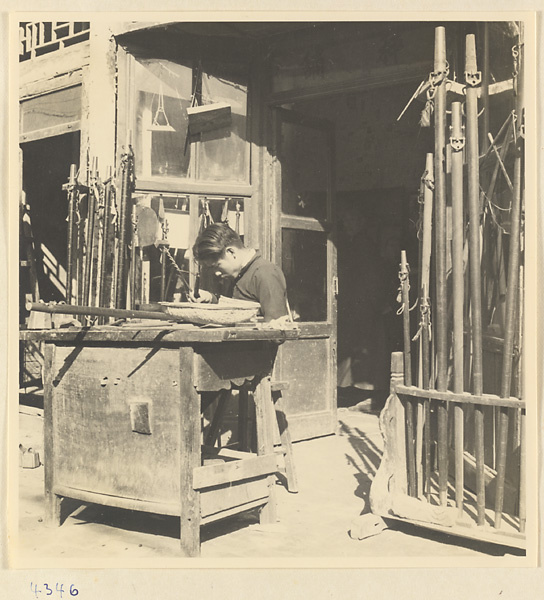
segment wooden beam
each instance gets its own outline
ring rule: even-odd
[[[301,89],[295,89],[273,93],[269,98],[269,104],[278,105],[328,96],[365,91],[372,89],[385,88],[412,82],[420,81],[428,75],[431,65],[426,61],[407,65],[398,65],[376,69],[371,69],[362,74],[348,76],[344,79],[311,86]]]
[[[77,131],[81,129],[81,120],[77,120],[64,124],[37,130],[27,133],[19,135],[19,142],[24,143],[61,135]]]
[[[194,470],[193,477],[193,485],[194,489],[198,489],[207,488],[258,477],[275,473],[277,470],[276,455],[266,455],[264,456],[256,456],[239,460],[233,460],[220,464],[215,464],[199,467]]]
[[[501,398],[496,395],[488,394],[472,395],[468,393],[456,393],[447,391],[427,390],[411,386],[397,385],[395,389],[397,394],[415,397],[433,399],[439,401],[464,403],[469,404],[479,404],[485,406],[501,406],[517,408],[525,408],[525,401],[513,397],[507,398]]]

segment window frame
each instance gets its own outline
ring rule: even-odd
[[[169,177],[159,176],[139,177],[136,173],[136,192],[163,192],[185,194],[192,194],[242,196],[252,197],[254,187],[251,180],[252,175],[251,113],[251,74],[248,69],[246,124],[245,182],[229,181],[208,181],[200,179],[181,177]],[[127,132],[136,130],[136,115],[137,111],[136,100],[136,79],[135,75],[136,57],[127,49],[125,66],[120,71],[126,79],[125,90],[125,104],[127,117],[124,125]],[[194,145],[194,151],[191,156],[191,162],[194,169],[194,162],[200,154],[201,140],[196,140],[190,143]],[[151,51],[147,57],[151,60],[161,60],[161,57],[154,57]],[[172,60],[172,57],[165,60]]]

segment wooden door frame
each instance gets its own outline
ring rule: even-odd
[[[313,413],[314,418],[321,423],[323,430],[335,431],[337,404],[337,292],[336,287],[337,277],[336,222],[334,206],[335,176],[334,128],[332,122],[317,118],[303,115],[294,110],[270,105],[270,146],[272,150],[271,168],[269,178],[270,187],[271,215],[270,225],[264,225],[270,228],[270,259],[281,268],[282,254],[282,229],[295,229],[327,233],[326,259],[327,263],[327,311],[326,320],[321,322],[297,322],[301,331],[301,339],[320,339],[327,340],[328,370],[328,389],[322,391],[330,397],[328,415]],[[326,219],[320,222],[317,218],[282,214],[282,174],[279,156],[279,138],[281,123],[286,121],[320,130],[325,133],[328,157],[328,171]],[[282,376],[282,362],[280,358],[277,365],[277,375]],[[326,423],[331,424],[329,429]]]

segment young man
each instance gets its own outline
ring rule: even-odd
[[[217,275],[229,280],[229,290],[224,294],[234,298],[259,302],[265,323],[284,317],[288,314],[285,276],[278,267],[262,257],[257,250],[245,247],[239,235],[224,223],[217,223],[209,226],[198,237],[193,247],[193,256],[203,266],[215,269]],[[197,302],[213,303],[218,301],[217,296],[206,290],[199,290],[199,296],[189,295],[189,300]]]

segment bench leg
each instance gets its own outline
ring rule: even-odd
[[[238,449],[241,451],[247,451],[249,448],[248,432],[249,412],[249,403],[248,390],[246,386],[242,386],[239,390],[238,424]]]
[[[254,394],[256,413],[257,449],[257,455],[274,454],[273,435],[272,425],[274,417],[273,413],[274,409],[272,400],[270,384],[270,377],[265,377],[258,384]],[[274,523],[277,521],[276,491],[275,487],[276,475],[271,475],[267,478],[268,482],[269,495],[268,502],[261,511],[260,516],[260,520],[261,524]]]
[[[59,527],[61,524],[61,513],[63,497],[59,496],[48,490],[45,491],[45,524],[50,527]]]
[[[201,465],[201,455],[200,398],[196,391],[192,381],[192,371],[190,367],[193,361],[193,351],[191,347],[181,347],[180,352],[180,417],[181,431],[179,463],[180,469],[180,547],[182,555],[190,557],[200,556],[200,493],[193,488],[193,470]]]
[[[274,393],[274,403],[275,411],[285,463],[286,474],[288,491],[292,493],[298,493],[298,484],[294,462],[291,438],[285,413],[281,393]]]

